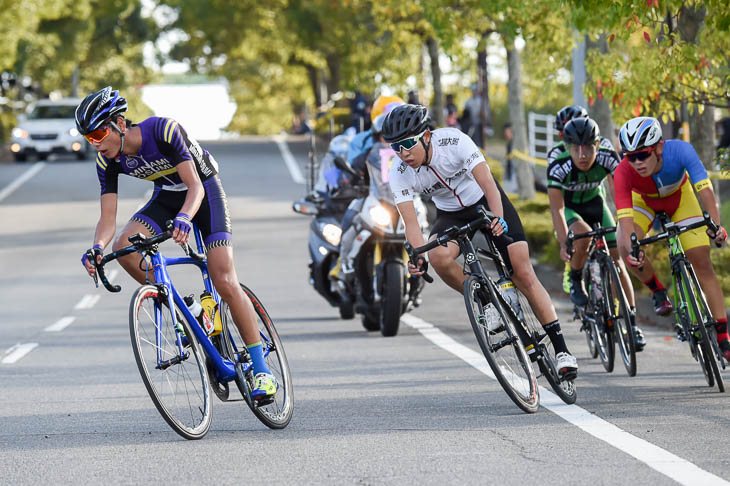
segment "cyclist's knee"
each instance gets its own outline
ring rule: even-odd
[[[522,261],[516,262],[512,262],[513,269],[512,280],[520,289],[528,289],[532,287],[537,283],[539,283],[531,263],[528,261],[526,262]]]

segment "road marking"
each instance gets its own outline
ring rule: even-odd
[[[118,274],[118,270],[116,269],[112,269],[107,276],[107,280],[111,283],[117,276]]]
[[[82,299],[75,305],[74,309],[89,309],[93,307],[100,298],[100,294],[87,294],[82,297]]]
[[[10,348],[6,351],[6,355],[0,362],[2,364],[12,364],[16,362],[31,351],[38,346],[38,343],[27,343],[21,344],[19,343],[14,346]]]
[[[0,201],[4,200],[4,199],[10,195],[25,182],[37,174],[41,170],[43,169],[46,164],[45,162],[36,162],[22,174],[13,181],[7,186],[0,191]]]
[[[575,426],[644,463],[658,472],[683,485],[730,485],[730,482],[702,469],[690,462],[643,439],[636,437],[576,405],[567,405],[554,393],[540,385],[541,405]],[[406,314],[400,319],[403,323],[417,330],[427,339],[438,346],[456,356],[486,375],[496,379],[483,355],[457,342],[435,326],[413,315]]]
[[[58,320],[58,321],[44,329],[47,332],[60,332],[72,323],[73,323],[76,318],[73,316],[67,316]]]
[[[305,180],[301,170],[298,164],[292,154],[283,136],[278,135],[272,137],[279,149],[291,176],[295,183],[304,184]]]

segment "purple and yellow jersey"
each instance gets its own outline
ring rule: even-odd
[[[171,118],[151,117],[137,124],[141,131],[142,144],[138,153],[134,155],[121,154],[117,159],[111,160],[97,153],[97,173],[101,188],[101,194],[117,193],[118,185],[118,175],[122,173],[137,178],[152,181],[163,190],[181,191],[187,189],[177,171],[177,165],[190,159],[194,163],[201,181],[205,181],[218,173],[218,165],[214,158],[192,138],[188,136],[184,128]]]

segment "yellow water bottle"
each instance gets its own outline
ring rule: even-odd
[[[208,291],[204,291],[200,297],[202,306],[205,312],[210,318],[213,323],[213,330],[208,334],[213,335],[218,335],[222,330],[222,325],[220,313],[218,310],[218,306],[213,297]]]

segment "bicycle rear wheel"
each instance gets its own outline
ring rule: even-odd
[[[686,282],[686,289],[688,289],[688,301],[690,305],[691,315],[690,323],[693,330],[697,328],[701,335],[700,344],[705,363],[702,368],[706,368],[706,372],[712,374],[720,392],[724,392],[724,382],[718,366],[717,359],[711,339],[715,339],[713,334],[707,330],[707,324],[712,321],[711,315],[701,288],[694,272],[685,265],[681,265],[680,269],[683,281]],[[712,382],[708,381],[709,386],[713,386]],[[692,279],[690,276],[691,271]]]
[[[236,384],[252,411],[259,420],[268,427],[274,429],[281,429],[286,427],[292,418],[293,408],[293,399],[290,369],[284,351],[283,345],[271,319],[260,301],[251,290],[244,285],[240,284],[243,291],[250,298],[257,316],[257,323],[264,348],[264,354],[267,365],[279,383],[279,389],[270,402],[254,402],[249,395],[254,385],[253,367],[249,367],[248,371],[244,373],[243,368],[243,363],[250,362],[248,351],[241,335],[232,318],[229,306],[222,300],[220,309],[222,320],[222,331],[226,357],[236,364],[237,377]]]
[[[577,390],[573,380],[562,380],[555,366],[557,360],[553,344],[547,336],[537,344],[539,352],[537,356],[537,360],[539,368],[542,374],[546,379],[555,393],[567,404],[574,404],[577,397]],[[521,291],[515,289],[519,297],[520,307],[522,311],[525,324],[532,335],[536,337],[544,333],[543,327],[535,315],[527,299]]]
[[[515,321],[513,313],[506,310],[507,305],[497,287],[490,281],[483,282],[478,276],[470,275],[464,283],[464,296],[468,315],[478,343],[488,363],[499,383],[513,402],[525,412],[534,413],[539,409],[539,394],[536,377],[523,343],[517,334],[516,326],[522,325]],[[487,329],[491,323],[494,331]]]
[[[628,301],[620,280],[614,261],[607,257],[604,261],[605,265],[604,269],[607,273],[604,277],[604,288],[606,305],[607,311],[611,311],[609,319],[612,323],[613,334],[617,342],[622,361],[629,376],[635,376],[637,371],[637,367],[635,343],[635,338],[632,326]]]
[[[211,421],[211,406],[208,377],[205,362],[196,340],[185,319],[179,321],[182,331],[176,330],[174,312],[161,304],[156,286],[146,285],[136,290],[130,302],[130,332],[132,346],[136,362],[146,388],[153,402],[161,415],[174,431],[186,439],[200,439],[208,432]]]

